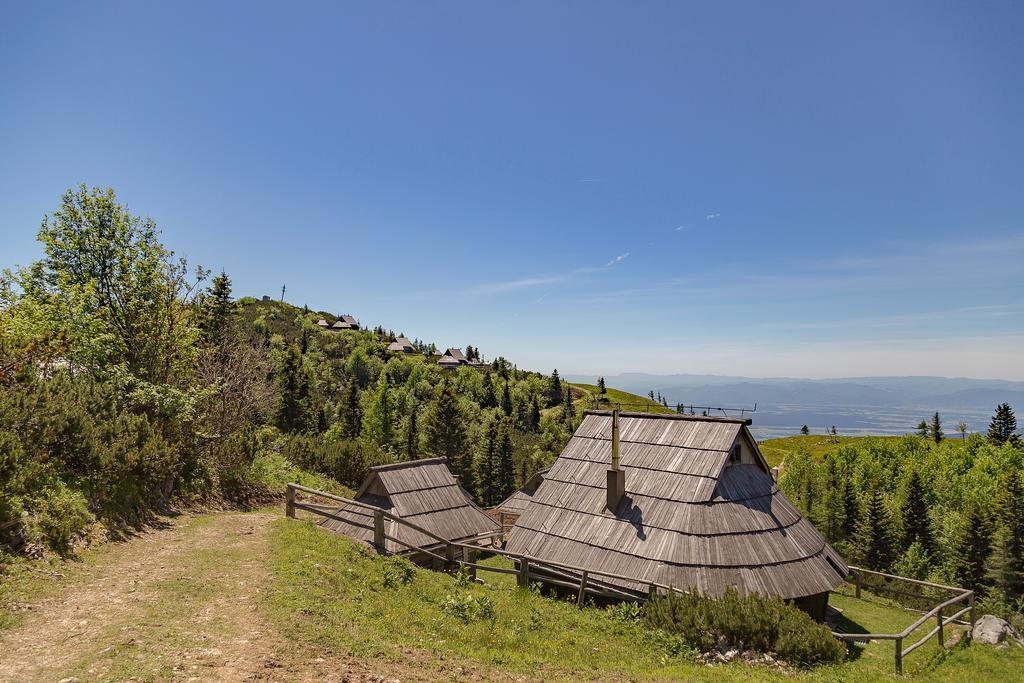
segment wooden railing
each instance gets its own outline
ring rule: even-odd
[[[447,540],[420,526],[399,517],[381,508],[289,482],[286,497],[286,517],[294,518],[298,509],[326,518],[373,530],[373,544],[383,552],[387,541],[395,542],[412,553],[421,553],[433,559],[441,568],[467,570],[475,579],[477,570],[516,575],[518,585],[525,588],[534,580],[576,591],[576,604],[582,609],[587,594],[605,598],[643,602],[662,592],[686,593],[684,589],[660,583],[639,581],[635,578],[598,570],[564,564],[519,553],[511,553],[496,546],[485,548],[475,542],[497,536],[498,532],[460,541]],[[955,593],[953,597],[933,607],[900,633],[856,633],[832,632],[835,637],[848,641],[894,640],[894,664],[896,673],[901,675],[903,658],[934,637],[944,645],[944,628],[969,613],[969,624],[973,627],[975,622],[974,591],[892,575],[851,566],[850,578],[859,599],[867,576]],[[318,504],[299,500],[297,496],[300,492],[371,512],[373,519],[373,526],[360,524],[334,514],[339,506]],[[384,520],[390,520],[425,536],[435,542],[426,546],[418,546],[386,533]],[[500,567],[482,564],[475,560],[481,550],[512,560],[516,568]],[[920,640],[905,648],[902,643],[931,618],[936,620],[936,626]],[[964,608],[947,616],[944,611],[958,604],[966,604]],[[638,587],[630,590],[609,582],[623,582]],[[906,593],[920,599],[926,596]]]
[[[684,593],[681,589],[657,582],[647,582],[614,573],[560,563],[519,553],[512,553],[497,547],[483,547],[477,541],[500,535],[496,532],[461,541],[447,540],[422,527],[378,507],[289,482],[286,495],[286,516],[294,518],[299,510],[373,530],[373,545],[384,551],[387,540],[396,543],[411,553],[422,553],[444,568],[466,570],[475,578],[477,570],[516,575],[519,586],[526,587],[534,580],[576,591],[578,606],[582,607],[587,594],[604,598],[642,602],[661,591]],[[334,514],[339,505],[322,505],[299,500],[297,493],[304,493],[371,512],[374,524],[360,524]],[[424,546],[418,546],[386,533],[384,520],[390,520],[430,538],[434,543]],[[476,562],[477,555],[482,550],[512,560],[516,568],[498,567]],[[624,588],[610,582],[625,582],[638,588]]]
[[[965,614],[969,615],[967,623],[973,628],[976,620],[974,605],[974,592],[966,589],[913,579],[850,566],[850,577],[855,588],[855,596],[860,599],[865,583],[865,577],[877,577],[887,582],[899,582],[941,591],[953,593],[955,595],[933,607],[913,623],[899,633],[864,634],[854,633],[832,632],[835,637],[854,642],[862,642],[874,640],[894,640],[894,669],[896,674],[903,674],[903,658],[936,636],[941,648],[945,644],[945,627],[952,623],[964,623],[960,620]],[[907,647],[903,647],[904,642],[918,629],[932,619],[936,622],[935,627],[921,638]],[[873,590],[920,599],[927,599],[927,596],[882,586],[868,586]],[[945,615],[944,611],[962,604],[963,608],[953,614]]]

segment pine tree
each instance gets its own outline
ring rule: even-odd
[[[418,459],[419,447],[419,437],[417,411],[416,406],[413,406],[409,415],[405,438],[405,456],[406,460],[410,461]]]
[[[515,491],[515,477],[514,452],[509,425],[504,422],[499,430],[497,443],[498,479],[498,484],[496,488],[497,498],[494,503],[496,505],[503,501]]]
[[[560,405],[562,398],[562,384],[557,369],[555,369],[551,376],[549,384],[549,398],[552,406]]]
[[[361,429],[362,419],[362,415],[359,403],[359,390],[355,381],[351,381],[347,388],[344,396],[341,413],[342,434],[347,438],[354,439],[359,435]]]
[[[531,400],[529,415],[529,427],[531,432],[536,432],[540,429],[541,415],[538,401],[535,395]]]
[[[907,547],[917,541],[925,551],[931,554],[935,552],[935,542],[930,522],[927,493],[917,469],[911,471],[906,484],[904,501],[901,507],[901,513],[904,535],[903,547]]]
[[[513,409],[510,387],[508,380],[503,384],[501,403],[501,408],[506,417],[511,417]]]
[[[917,435],[925,438],[929,438],[929,426],[926,420],[921,420],[917,426]]]
[[[394,436],[394,426],[395,412],[393,404],[388,376],[385,371],[381,376],[364,414],[362,424],[362,434],[384,449],[391,448]]]
[[[992,531],[990,525],[978,503],[972,501],[968,506],[963,516],[952,550],[952,567],[957,584],[969,589],[976,590],[983,588],[986,584],[986,565],[991,553],[991,543]]]
[[[843,479],[842,490],[843,523],[841,531],[843,539],[851,539],[855,535],[860,516],[860,506],[851,477],[848,475]]]
[[[604,376],[598,378],[598,388],[600,394],[606,394],[607,392]]]
[[[301,355],[297,346],[291,344],[286,352],[278,374],[281,391],[281,397],[277,413],[277,424],[282,431],[289,432],[305,431],[310,426],[309,403],[310,386],[308,377],[303,364]]]
[[[894,558],[894,549],[891,520],[880,489],[875,485],[867,493],[863,512],[855,536],[855,541],[861,563],[871,569],[882,571],[888,569]]]
[[[479,487],[479,496],[481,505],[485,507],[492,507],[501,502],[498,491],[499,485],[499,466],[497,445],[498,439],[498,420],[493,420],[489,426],[484,449],[477,461],[476,476]]]
[[[466,420],[451,382],[445,377],[425,415],[423,429],[423,441],[424,451],[434,457],[446,457],[453,472],[467,491],[475,491],[472,453],[470,448]]]
[[[218,276],[214,277],[205,299],[202,329],[204,338],[209,343],[213,343],[223,334],[234,308],[231,297],[232,290],[230,279],[223,270]]]
[[[943,440],[944,434],[942,430],[940,414],[936,411],[932,418],[931,423],[929,426],[928,433],[931,439],[938,444]]]
[[[565,396],[563,400],[563,419],[567,432],[571,434],[575,431],[575,421],[576,413],[571,394],[570,386],[566,384]]]
[[[1008,403],[1002,403],[997,407],[990,423],[987,436],[990,441],[997,444],[1001,444],[1015,440],[1019,437],[1016,433],[1017,423],[1013,410]]]
[[[1019,475],[1015,470],[1010,470],[1004,477],[995,499],[993,508],[996,530],[993,536],[993,550],[988,569],[989,578],[994,586],[1002,593],[1006,601],[1012,601],[1024,595],[1024,492]]]
[[[801,434],[806,436],[810,434],[810,431],[808,426],[807,425],[803,425],[800,431]]]
[[[497,401],[491,371],[487,371],[484,375],[483,384],[483,395],[480,404],[481,408],[493,408],[497,406]]]

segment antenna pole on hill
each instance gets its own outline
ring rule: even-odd
[[[285,293],[286,289],[286,285],[282,285],[281,300],[282,303],[284,300]]]

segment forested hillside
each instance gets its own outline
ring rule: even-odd
[[[560,378],[521,370],[500,356],[488,366],[441,370],[427,343],[412,355],[386,351],[394,333],[382,329],[326,331],[315,325],[321,317],[333,322],[341,312],[315,311],[279,302],[232,298],[230,275],[192,267],[163,246],[156,224],[119,204],[113,191],[82,187],[67,192],[39,230],[42,259],[5,272],[1,284],[0,386],[0,546],[10,551],[37,553],[46,548],[65,553],[91,532],[116,532],[179,499],[265,499],[288,478],[302,476],[295,465],[354,488],[371,465],[410,458],[446,456],[462,482],[485,506],[497,503],[535,470],[554,459],[579,419]]]

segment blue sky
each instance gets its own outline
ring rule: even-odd
[[[1024,86],[1024,6],[1013,2],[789,3],[279,3],[95,3],[6,3],[0,12],[0,266],[26,263],[39,255],[34,232],[65,188],[81,183],[114,187],[133,210],[157,219],[168,245],[192,260],[231,274],[238,295],[278,295],[284,282],[291,302],[354,316],[445,345],[478,345],[488,358],[501,353],[525,367],[566,372],[679,372],[818,377],[890,374],[930,374],[1024,379]]]

